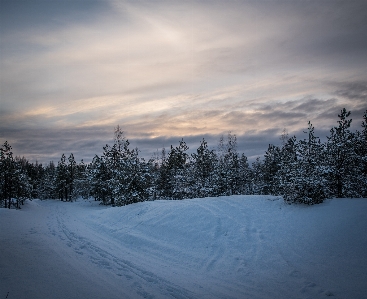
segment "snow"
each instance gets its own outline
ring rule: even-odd
[[[333,199],[316,206],[288,205],[280,198],[272,196],[232,196],[226,197],[169,201],[160,200],[139,203],[117,208],[101,206],[97,202],[80,200],[73,203],[49,200],[45,201],[38,200],[28,201],[21,210],[0,209],[0,298],[70,298],[284,298],[367,298],[367,233],[367,199]]]

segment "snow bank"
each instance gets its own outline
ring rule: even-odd
[[[330,296],[337,298],[365,298],[367,293],[367,236],[365,232],[367,225],[367,199],[334,199],[317,206],[287,205],[280,198],[269,196],[232,196],[227,197],[169,201],[144,202],[117,208],[103,207],[92,201],[83,201],[71,203],[55,201],[29,201],[22,210],[0,209],[1,244],[0,265],[0,298],[43,298],[285,298],[324,298]]]

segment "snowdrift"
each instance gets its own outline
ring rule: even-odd
[[[104,207],[93,201],[64,202],[35,200],[27,203],[22,210],[0,209],[1,244],[0,261],[0,298],[86,298],[323,298],[331,296],[335,298],[367,298],[367,233],[367,199],[333,199],[316,206],[288,205],[280,198],[271,196],[232,196],[228,197],[166,201],[144,202],[117,208]]]

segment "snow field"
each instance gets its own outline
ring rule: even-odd
[[[144,202],[117,208],[101,206],[93,201],[64,202],[49,200],[28,202],[22,210],[0,209],[1,241],[0,268],[0,297],[17,298],[236,298],[367,298],[367,236],[365,232],[367,225],[367,199],[334,199],[317,206],[288,205],[280,198],[272,196],[233,196],[215,198]]]

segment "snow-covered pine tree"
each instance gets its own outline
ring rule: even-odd
[[[139,175],[135,184],[137,188],[136,192],[137,192],[139,196],[138,199],[141,201],[152,200],[156,199],[157,193],[156,185],[158,172],[158,167],[154,159],[150,159],[146,162],[142,157],[139,161]]]
[[[325,162],[325,149],[319,138],[314,135],[314,128],[309,120],[308,127],[307,133],[307,139],[300,140],[297,144],[297,152],[298,160],[297,167],[295,170],[298,179],[296,188],[298,195],[294,200],[298,202],[310,204],[317,204],[322,202],[329,195],[326,177],[327,166]]]
[[[14,179],[16,208],[20,208],[20,205],[23,205],[26,199],[31,199],[32,197],[33,185],[27,171],[30,164],[25,158],[15,157],[15,175]],[[43,169],[41,164],[39,168],[40,173],[38,175],[38,180],[42,179],[42,175]],[[38,181],[36,186],[38,188]],[[37,194],[37,192],[34,193]]]
[[[237,151],[237,138],[235,134],[228,133],[227,137],[226,152],[224,156],[224,162],[226,170],[227,178],[227,195],[240,194],[241,186],[240,163],[240,157]]]
[[[251,194],[252,176],[252,171],[249,165],[248,160],[248,159],[243,152],[240,157],[240,164],[239,169],[240,181],[239,190],[240,194],[244,195]]]
[[[14,161],[12,149],[9,143],[6,141],[0,149],[0,198],[3,206],[10,209],[11,203],[11,199],[14,193],[14,175],[15,177]]]
[[[280,162],[280,167],[277,173],[278,178],[279,182],[279,192],[283,197],[285,201],[292,202],[296,202],[298,197],[299,191],[298,189],[299,187],[300,174],[297,169],[298,168],[297,153],[297,141],[295,135],[294,137],[289,138],[281,149]]]
[[[57,180],[56,181],[57,175],[56,168],[52,160],[49,164],[44,167],[43,173],[42,180],[40,180],[40,184],[38,186],[38,195],[40,199],[54,199],[58,197],[57,189],[55,185]]]
[[[224,136],[222,135],[219,140],[219,141],[216,153],[216,157],[215,172],[214,176],[215,180],[214,186],[215,186],[214,192],[215,196],[217,196],[226,195],[227,191],[227,186],[228,180],[226,170],[227,172],[226,166],[224,161],[224,157],[226,152],[226,148],[225,143]]]
[[[329,168],[329,174],[328,178],[330,191],[333,196],[339,197],[353,197],[358,196],[358,184],[356,181],[356,172],[358,168],[357,161],[358,161],[355,149],[355,136],[350,130],[352,119],[349,119],[351,113],[344,108],[343,108],[338,116],[339,118],[338,127],[333,127],[330,131],[330,136],[327,137],[327,155]]]
[[[101,165],[105,165],[104,170],[106,172],[105,179],[106,177],[105,188],[104,199],[107,194],[110,200],[106,202],[115,205],[124,205],[143,200],[147,194],[145,182],[146,177],[146,173],[142,176],[141,170],[142,171],[147,169],[145,167],[141,168],[141,164],[138,155],[139,152],[137,148],[132,150],[129,147],[130,143],[124,136],[123,132],[119,126],[116,126],[114,133],[114,142],[113,146],[107,145],[103,148],[104,152],[101,158]]]
[[[87,175],[88,183],[90,187],[90,194],[96,201],[100,201],[104,204],[107,204],[109,196],[109,190],[107,187],[108,175],[107,168],[102,158],[97,155],[95,155],[92,161],[87,168]]]
[[[62,154],[62,156],[59,162],[58,163],[56,173],[56,182],[55,182],[58,194],[58,198],[62,201],[65,199],[67,202],[68,196],[68,171],[66,162],[66,158],[64,154]]]
[[[358,188],[358,194],[363,197],[367,197],[367,109],[363,116],[362,127],[362,131],[357,131],[355,135],[354,142],[354,146],[356,154],[357,161],[356,166],[356,170],[355,168],[357,178],[358,186],[355,187]]]
[[[158,198],[159,196],[159,189],[158,184],[159,186],[160,172],[160,167],[162,163],[161,162],[159,154],[158,149],[157,150],[152,157],[146,164],[147,170],[150,177],[150,183],[148,188],[149,196],[148,194],[149,200],[154,200]]]
[[[77,166],[76,167],[74,179],[74,193],[73,197],[76,198],[74,197],[80,196],[85,199],[89,197],[90,193],[90,188],[88,178],[87,165],[85,165],[83,159],[82,159],[80,163],[75,165]]]
[[[196,152],[192,154],[192,160],[193,172],[194,182],[193,180],[194,188],[194,192],[193,196],[198,197],[208,197],[213,195],[213,191],[214,187],[213,185],[214,181],[213,177],[215,168],[216,161],[216,157],[214,151],[209,149],[207,143],[204,138],[203,138]]]
[[[179,142],[179,146],[175,147],[172,146],[167,158],[167,165],[166,165],[169,175],[169,179],[167,183],[166,190],[168,196],[173,199],[180,199],[187,198],[187,189],[188,185],[187,178],[187,164],[189,160],[189,156],[186,152],[189,148],[186,144],[183,139]]]
[[[31,184],[31,198],[42,198],[41,189],[42,188],[40,188],[43,183],[44,175],[44,170],[43,166],[36,161],[35,164],[31,163],[28,162],[24,157],[22,158],[16,157],[16,161],[17,160],[21,163],[23,168],[26,172],[29,179],[29,183]]]
[[[254,162],[252,162],[252,169],[251,184],[250,193],[248,194],[252,194],[257,195],[262,194],[262,190],[264,190],[265,184],[264,180],[263,163],[259,157],[258,156]]]
[[[74,187],[75,182],[74,181],[76,176],[76,172],[77,164],[75,160],[74,155],[71,153],[68,159],[67,171],[68,177],[67,182],[68,196],[68,200],[71,201],[75,200],[78,195]]]
[[[271,144],[269,144],[268,149],[265,153],[264,158],[262,170],[263,172],[263,178],[264,182],[263,189],[260,193],[265,194],[279,195],[280,193],[279,187],[278,172],[280,168],[281,150],[279,147]]]
[[[119,197],[118,205],[123,205],[143,201],[148,197],[148,190],[150,181],[150,177],[147,171],[149,169],[144,161],[139,159],[139,150],[136,148],[132,150],[125,148],[124,159],[120,163],[122,162],[121,170],[120,175],[120,179],[123,178],[122,183],[123,188],[121,193],[124,197]]]
[[[217,188],[216,195],[226,195],[239,194],[241,189],[240,159],[239,155],[237,151],[237,138],[235,134],[228,133],[226,141],[222,135],[219,141],[217,154],[216,177],[216,184],[215,184]]]
[[[360,135],[360,139],[359,154],[361,158],[360,160],[361,162],[361,172],[362,190],[362,194],[360,194],[364,197],[367,197],[367,110],[366,110],[363,116],[362,127],[362,131]]]
[[[171,181],[171,177],[170,170],[168,166],[168,161],[166,151],[166,150],[163,146],[161,153],[161,158],[160,162],[158,175],[157,180],[157,185],[156,190],[157,188],[158,197],[165,198],[170,198],[171,196],[171,184],[170,186]]]
[[[26,171],[26,163],[25,159],[14,159],[13,155],[12,148],[6,140],[2,147],[0,147],[0,204],[7,208],[11,209],[12,203],[17,208],[19,208],[21,203],[26,199],[31,197],[32,186],[29,182],[29,178]]]

